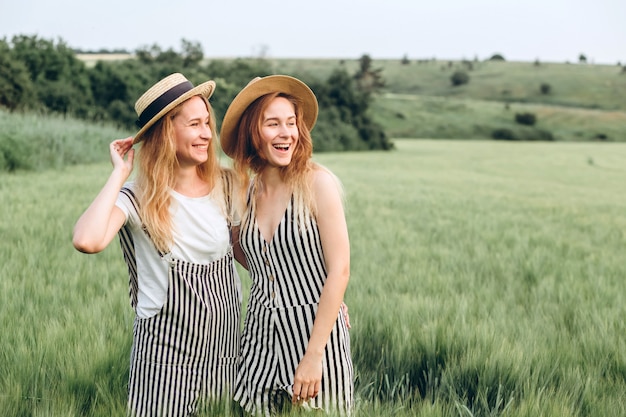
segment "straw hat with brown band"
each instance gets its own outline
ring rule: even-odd
[[[267,94],[276,92],[285,93],[295,97],[302,102],[304,123],[310,131],[314,127],[318,114],[318,102],[312,90],[305,84],[296,78],[284,75],[272,75],[264,77],[258,77],[250,81],[238,94],[233,100],[227,110],[223,120],[220,135],[221,146],[225,154],[232,157],[235,150],[235,145],[237,138],[239,123],[244,112],[256,99]]]
[[[194,87],[192,83],[183,75],[179,73],[173,73],[155,84],[149,89],[136,101],[135,108],[138,118],[135,123],[140,129],[133,139],[133,145],[143,140],[143,135],[151,126],[168,112],[179,104],[192,97],[197,95],[201,95],[207,99],[213,94],[215,87],[215,82],[211,80]]]

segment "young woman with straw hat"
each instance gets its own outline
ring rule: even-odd
[[[223,151],[233,159],[235,171],[244,184],[250,184],[241,223],[240,244],[245,256],[252,283],[242,339],[235,398],[248,413],[271,415],[290,403],[334,413],[351,414],[353,406],[353,374],[347,318],[341,311],[343,297],[349,280],[350,260],[349,238],[344,214],[341,185],[329,170],[312,161],[312,141],[310,133],[317,119],[318,107],[316,97],[307,85],[297,79],[282,74],[253,79],[233,100],[224,117],[220,135]]]
[[[140,131],[133,137],[113,141],[109,146],[113,170],[106,184],[75,225],[72,244],[83,253],[99,253],[119,234],[125,260],[129,269],[131,303],[136,312],[134,325],[129,384],[128,414],[133,416],[186,416],[196,413],[205,399],[232,398],[239,345],[241,297],[239,278],[234,267],[231,231],[237,236],[238,222],[230,203],[229,172],[220,166],[216,153],[214,115],[208,100],[216,86],[211,80],[194,87],[182,74],[175,73],[161,80],[146,91],[135,103]],[[135,155],[134,144],[142,145],[137,156],[139,167],[135,180],[129,181]]]

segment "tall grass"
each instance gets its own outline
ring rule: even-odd
[[[114,139],[127,137],[132,134],[109,124],[102,124],[84,121],[52,114],[22,113],[10,113],[0,108],[0,171],[33,170],[42,170],[60,168],[69,165],[106,161],[108,145]]]
[[[397,141],[397,151],[316,155],[317,159],[338,174],[347,189],[347,212],[352,251],[352,273],[346,300],[350,308],[353,357],[357,375],[357,412],[363,416],[587,416],[626,415],[626,331],[623,251],[626,242],[625,145],[582,143],[518,143],[446,141]],[[133,312],[128,304],[126,271],[116,242],[98,255],[80,255],[71,246],[71,227],[110,173],[108,164],[68,166],[59,170],[0,175],[0,276],[0,410],[6,416],[101,416],[124,415]],[[246,275],[241,275],[246,293],[250,285]]]
[[[391,155],[343,155],[328,159],[350,190],[349,215],[353,257],[348,302],[352,307],[354,355],[359,371],[361,394],[370,400],[422,406],[424,401],[467,407],[474,415],[528,415],[543,410],[570,408],[568,415],[617,415],[624,412],[626,403],[615,395],[625,384],[624,297],[622,255],[625,241],[626,219],[622,185],[626,171],[624,146],[589,144],[523,144],[399,141],[399,151]],[[528,414],[516,414],[528,406]]]
[[[126,376],[128,371],[129,331],[132,321],[126,303],[127,286],[124,281],[124,271],[114,247],[91,259],[79,255],[71,246],[71,229],[80,205],[84,205],[105,177],[105,169],[83,166],[66,170],[2,175],[0,190],[2,205],[0,256],[2,260],[0,308],[2,341],[0,345],[2,368],[0,372],[0,408],[6,416],[57,415],[123,415]],[[97,412],[103,403],[107,405],[102,413]]]

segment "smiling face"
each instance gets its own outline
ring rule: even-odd
[[[212,138],[212,132],[210,128],[210,117],[205,100],[199,96],[194,96],[182,104],[180,111],[174,117],[172,121],[176,142],[176,154],[180,167],[196,166],[207,161],[210,142]]]
[[[263,113],[261,127],[261,149],[258,151],[271,166],[279,167],[288,165],[291,161],[292,156],[299,139],[299,131],[296,122],[296,116],[294,106],[287,98],[281,97],[275,97],[268,105]]]

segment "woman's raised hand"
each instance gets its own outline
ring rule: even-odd
[[[117,139],[110,143],[110,156],[114,169],[119,168],[125,169],[129,175],[133,168],[134,153],[133,144],[133,137],[129,137],[124,139]],[[124,159],[125,155],[127,159]]]

